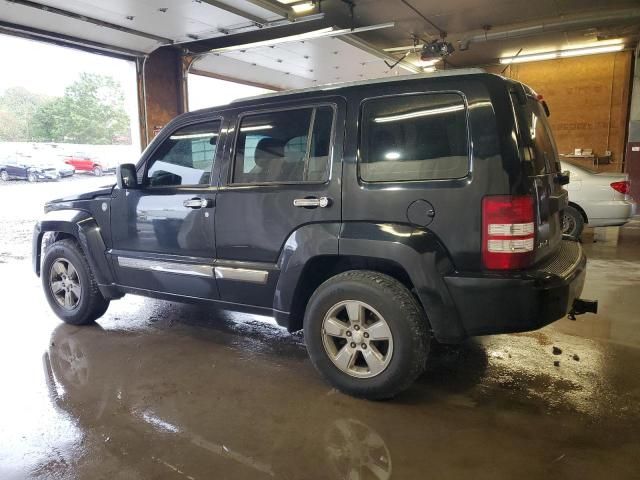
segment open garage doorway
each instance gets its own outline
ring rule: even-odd
[[[0,58],[5,67],[0,78],[0,161],[4,183],[14,180],[32,181],[59,180],[76,177],[102,176],[114,172],[117,164],[136,161],[140,151],[136,67],[135,62],[22,38],[0,35]]]
[[[274,90],[263,87],[216,78],[192,73],[188,75],[188,105],[190,111],[210,107],[227,104],[236,99],[269,93],[273,92]]]

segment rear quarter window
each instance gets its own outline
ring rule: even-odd
[[[469,173],[468,136],[466,106],[462,96],[455,93],[429,93],[369,99],[363,102],[361,109],[361,124],[359,154],[359,175],[362,180],[368,182],[386,182],[417,181],[462,178]]]
[[[559,171],[557,149],[546,114],[541,104],[535,99],[527,96],[527,104],[521,104],[516,96],[512,94],[512,99],[516,113],[516,117],[520,136],[520,145],[521,155],[531,175],[543,175]]]

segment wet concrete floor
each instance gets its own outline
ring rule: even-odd
[[[640,230],[636,224],[624,229],[619,245],[584,243],[590,259],[584,297],[600,299],[600,314],[579,317],[575,322],[565,319],[534,333],[476,338],[456,347],[435,346],[428,370],[409,391],[390,402],[367,402],[336,393],[320,379],[307,359],[302,336],[290,335],[264,318],[130,296],[114,303],[95,327],[74,327],[60,323],[48,307],[29,265],[28,240],[6,226],[8,210],[0,211],[0,382],[0,478],[95,479],[437,479],[640,478]]]

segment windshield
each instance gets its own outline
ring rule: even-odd
[[[521,153],[523,160],[530,166],[530,175],[542,175],[559,172],[557,149],[542,103],[529,95],[526,96],[527,100],[525,104],[520,103],[516,95],[512,94],[513,101],[520,137]]]

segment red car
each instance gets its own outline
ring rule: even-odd
[[[64,158],[65,163],[71,165],[75,168],[77,172],[92,172],[96,176],[101,176],[105,173],[105,169],[102,164],[101,164],[86,154],[82,153],[75,153],[74,155],[68,156]]]

